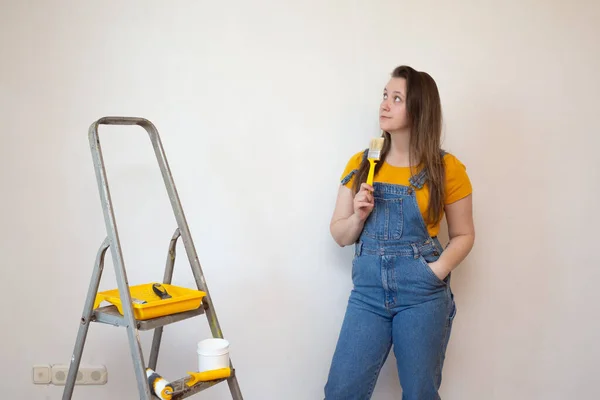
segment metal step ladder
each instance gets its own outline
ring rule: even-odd
[[[157,399],[151,393],[146,374],[146,367],[155,370],[164,326],[204,314],[207,318],[213,337],[224,338],[217,317],[180,201],[156,127],[147,119],[128,117],[104,117],[93,123],[89,129],[89,139],[102,205],[106,227],[107,235],[98,252],[81,319],[62,399],[71,400],[90,323],[95,322],[118,326],[126,328],[140,399],[145,400]],[[177,241],[181,236],[198,289],[206,293],[199,308],[194,310],[147,320],[136,320],[133,310],[131,297],[118,233],[98,133],[98,125],[139,125],[146,130],[152,143],[178,226],[170,241],[163,283],[170,284],[172,279]],[[95,300],[104,266],[105,252],[110,248],[112,254],[119,294],[123,305],[123,316],[114,305],[94,309]],[[227,378],[198,383],[190,387],[186,383],[190,380],[188,376],[170,383],[174,390],[172,400],[184,399],[221,382],[227,381],[233,400],[243,400],[233,365],[230,360],[231,375]],[[145,364],[138,331],[154,330],[154,334],[148,366]]]

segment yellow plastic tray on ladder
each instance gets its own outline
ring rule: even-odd
[[[161,284],[172,297],[166,299],[162,299],[154,292],[152,287],[153,283],[148,283],[134,286],[130,286],[130,292],[134,314],[137,320],[146,320],[197,309],[201,304],[206,292],[168,284]],[[104,300],[116,306],[120,314],[124,316],[121,299],[117,288],[109,291],[99,292],[95,298],[94,309],[97,309]],[[141,304],[135,300],[141,300],[147,303]]]

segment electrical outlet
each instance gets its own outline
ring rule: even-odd
[[[51,375],[52,383],[55,385],[64,385],[66,382],[68,374],[69,366],[67,365],[52,365],[51,371]]]
[[[107,370],[105,366],[92,366],[80,368],[80,371],[83,372],[83,384],[88,385],[103,385],[107,383],[108,379],[108,375]]]
[[[107,383],[108,377],[106,366],[80,366],[77,375],[75,385],[102,385]],[[69,369],[69,365],[56,364],[52,366],[51,373],[51,380],[54,385],[65,385],[67,378]]]
[[[33,384],[51,384],[51,369],[50,365],[33,365]]]

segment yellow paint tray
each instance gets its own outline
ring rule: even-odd
[[[172,298],[162,298],[154,292],[152,283],[130,286],[130,293],[134,313],[136,320],[145,320],[173,314],[197,309],[202,304],[202,299],[207,293],[198,290],[166,284],[159,284]],[[116,306],[120,314],[124,316],[120,295],[117,289],[97,293],[93,309],[97,309],[104,300]]]

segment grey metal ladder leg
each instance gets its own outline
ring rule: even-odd
[[[176,248],[177,240],[180,236],[180,230],[177,228],[170,242],[163,281],[166,284],[171,284],[176,254]],[[163,327],[157,327],[154,332],[153,339],[149,361],[149,368],[156,370],[161,340],[162,339]]]
[[[90,324],[93,317],[93,309],[95,294],[98,290],[102,272],[104,267],[104,259],[106,251],[109,246],[108,236],[102,244],[98,252],[89,288],[87,297],[85,302],[84,309],[76,340],[75,348],[71,359],[69,371],[63,394],[63,399],[71,399],[77,374],[80,364],[85,342]]]
[[[108,236],[99,250],[88,292],[63,395],[63,400],[70,400],[74,390],[75,381],[90,323],[97,322],[126,327],[139,393],[141,400],[152,400],[152,396],[146,379],[144,356],[139,338],[139,331],[155,329],[148,367],[155,369],[157,363],[163,326],[202,314],[206,315],[213,337],[224,338],[217,317],[179,198],[157,130],[151,122],[143,118],[123,117],[104,117],[93,123],[89,129],[89,138]],[[178,226],[170,242],[164,277],[164,283],[170,283],[172,277],[177,239],[181,236],[198,289],[206,293],[200,309],[137,322],[133,312],[129,287],[106,174],[98,133],[98,125],[138,125],[146,130],[152,143]],[[123,307],[123,316],[119,313],[115,306],[102,307],[95,310],[93,308],[103,269],[105,252],[110,246],[119,292]],[[207,382],[202,382],[191,387],[185,385],[188,379],[184,377],[171,383],[174,388],[173,400],[187,398],[205,389],[223,381],[227,381],[233,400],[243,400],[233,365],[230,360],[231,373],[230,377]]]

